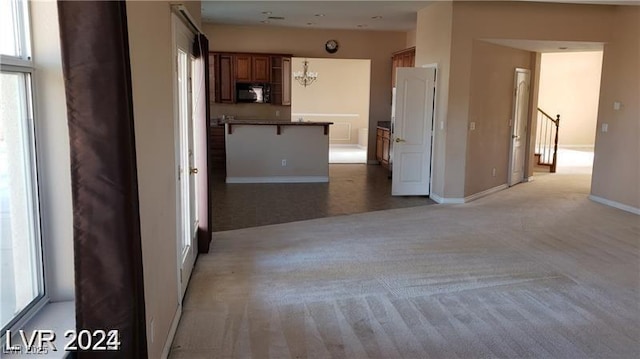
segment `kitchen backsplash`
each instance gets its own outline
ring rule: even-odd
[[[291,106],[279,106],[267,104],[229,104],[215,103],[211,105],[211,118],[215,119],[219,118],[223,115],[228,116],[233,116],[235,120],[282,120],[283,122],[287,122],[291,121]]]

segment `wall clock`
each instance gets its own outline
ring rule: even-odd
[[[339,44],[338,43],[336,40],[328,40],[325,45],[325,49],[327,52],[332,54],[338,51]]]

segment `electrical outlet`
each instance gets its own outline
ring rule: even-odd
[[[492,168],[492,176],[495,177],[496,175],[496,168]]]
[[[286,167],[287,165],[287,161],[286,159],[282,159],[281,163],[282,167]]]
[[[470,122],[469,129],[471,130],[475,130],[476,126],[475,122]]]
[[[278,110],[275,111],[275,116],[278,117],[280,116],[280,111]]]

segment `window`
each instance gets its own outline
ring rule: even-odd
[[[36,161],[32,79],[33,67],[30,54],[28,11],[27,1],[15,0],[0,1],[0,285],[2,289],[0,293],[0,325],[4,336],[6,329],[13,329],[37,309],[38,305],[45,301],[44,278],[41,244],[39,203]]]

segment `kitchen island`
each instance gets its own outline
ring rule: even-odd
[[[294,122],[259,120],[226,120],[225,125],[226,163],[226,183],[295,183],[328,182],[329,178],[328,158],[329,154],[329,127],[333,122]]]

